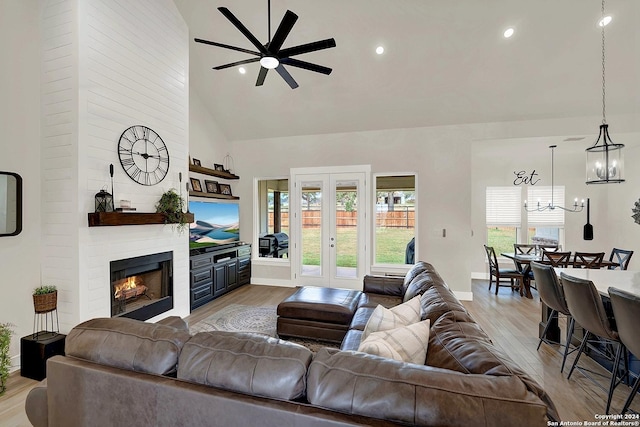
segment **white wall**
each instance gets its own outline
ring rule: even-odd
[[[41,241],[40,210],[40,90],[39,86],[40,68],[39,22],[40,14],[38,1],[34,0],[0,1],[0,51],[2,55],[2,65],[0,69],[0,127],[2,134],[0,141],[0,170],[16,172],[23,177],[23,231],[17,236],[0,238],[0,323],[12,322],[15,326],[10,352],[14,368],[19,364],[19,338],[32,332],[33,312],[32,291],[40,282],[39,250]]]
[[[115,171],[114,182],[116,200],[127,199],[141,212],[153,212],[155,203],[164,191],[178,187],[178,172],[186,176],[188,148],[188,30],[171,0],[155,1],[137,0],[122,4],[105,0],[46,1],[42,18],[42,201],[42,282],[59,287],[58,311],[61,331],[66,332],[77,323],[92,317],[110,317],[110,292],[109,261],[170,250],[174,252],[174,310],[166,314],[186,315],[189,311],[189,282],[187,236],[174,233],[170,226],[155,225],[99,228],[88,228],[87,213],[94,211],[94,195],[102,188],[109,189],[109,165],[113,163]],[[117,145],[121,132],[135,124],[148,125],[162,137],[171,156],[169,173],[162,183],[152,187],[141,186],[128,178],[118,162]]]

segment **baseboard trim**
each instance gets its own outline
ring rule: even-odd
[[[473,293],[471,292],[467,292],[453,291],[454,295],[461,301],[473,301]]]
[[[290,280],[277,279],[267,278],[260,278],[252,277],[250,283],[253,285],[265,285],[269,286],[292,287],[298,286]]]

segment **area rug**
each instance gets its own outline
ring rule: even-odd
[[[271,306],[252,306],[237,304],[230,304],[207,318],[189,327],[191,335],[199,332],[218,331],[245,332],[261,333],[273,337],[277,337],[276,329],[277,313],[276,314],[277,307]],[[335,343],[310,339],[290,338],[286,340],[302,345],[315,352],[324,347],[339,348],[339,345]]]
[[[230,304],[214,314],[190,327],[190,333],[194,334],[199,332],[218,331],[247,332],[261,333],[272,337],[276,337],[276,307],[270,306],[251,306],[236,304]]]

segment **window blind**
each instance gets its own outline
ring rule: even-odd
[[[543,211],[538,211],[528,212],[528,226],[543,226],[564,227],[565,211],[561,209],[547,209]],[[541,207],[546,206],[552,201],[552,187],[548,186],[528,187],[527,196],[528,208],[535,208],[539,202]],[[564,186],[553,186],[553,205],[564,207],[565,193]]]
[[[507,187],[486,187],[486,220],[487,226],[511,226],[520,227],[521,223],[521,213],[522,209],[521,198],[521,191],[520,187],[511,186]]]

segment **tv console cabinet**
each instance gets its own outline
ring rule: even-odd
[[[230,246],[192,249],[190,255],[190,306],[192,310],[243,285],[250,283],[251,273],[251,244],[238,244]]]

